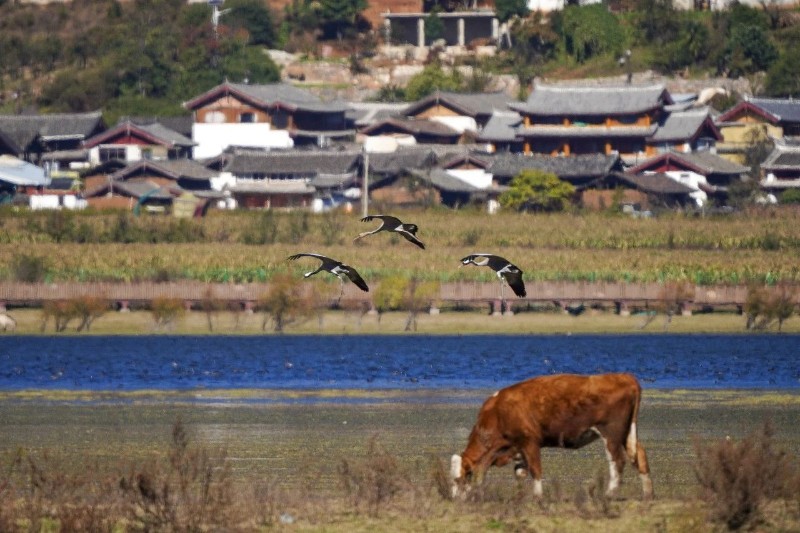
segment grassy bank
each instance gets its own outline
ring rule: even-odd
[[[646,315],[619,316],[611,311],[588,311],[579,316],[558,312],[521,312],[511,316],[490,316],[487,310],[441,312],[437,315],[418,314],[416,333],[425,334],[632,334],[683,333],[747,333],[745,327],[746,317],[732,312],[721,312],[672,317],[668,322],[665,315],[656,316],[651,322]],[[257,335],[273,333],[273,324],[268,320],[264,328],[265,315],[261,313],[250,314],[221,311],[212,314],[209,329],[209,316],[200,311],[188,312],[167,327],[157,328],[152,314],[148,311],[115,312],[109,311],[94,321],[90,330],[77,333],[81,335],[102,334],[196,334]],[[355,311],[330,311],[287,325],[285,334],[406,334],[407,312],[387,312],[380,315],[363,314]],[[16,309],[9,312],[18,322],[16,334],[55,334],[51,320],[42,331],[42,312],[36,309]],[[796,314],[784,323],[782,329],[783,333],[800,333],[800,318]],[[75,334],[76,322],[61,335]]]
[[[175,459],[175,420],[181,420],[187,435],[184,459],[192,466],[213,465],[208,501],[194,510],[199,517],[212,508],[229,519],[227,530],[358,531],[705,531],[720,529],[707,521],[709,508],[701,501],[695,475],[697,446],[731,439],[735,443],[770,420],[774,429],[772,444],[796,457],[800,449],[800,398],[793,392],[677,391],[645,390],[640,418],[639,437],[648,452],[657,499],[652,503],[640,502],[638,478],[628,466],[620,500],[605,500],[592,491],[608,468],[599,442],[577,451],[546,449],[543,458],[546,494],[542,505],[533,504],[529,482],[518,486],[509,467],[489,470],[485,484],[471,500],[452,502],[440,496],[436,474],[449,457],[462,449],[485,391],[465,395],[451,392],[411,393],[410,397],[373,391],[322,392],[298,396],[293,393],[266,391],[202,391],[180,394],[145,393],[90,395],[70,393],[4,393],[0,399],[0,416],[5,430],[0,433],[0,457],[5,478],[14,489],[28,487],[25,493],[0,492],[0,520],[13,504],[22,525],[38,511],[64,517],[67,509],[86,508],[94,510],[96,519],[110,509],[122,516],[138,507],[139,518],[149,516],[148,502],[131,502],[121,479],[154,479],[169,484],[178,493],[178,477],[169,477],[168,458]],[[799,527],[797,502],[773,502],[766,507],[759,531],[791,531]],[[23,450],[24,461],[13,465],[15,450]],[[37,466],[38,477],[27,477],[29,464]],[[106,487],[108,499],[92,491]]]

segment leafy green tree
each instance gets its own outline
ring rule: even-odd
[[[501,195],[499,200],[502,207],[512,209],[526,211],[559,211],[566,208],[575,192],[574,186],[560,179],[554,174],[534,169],[523,171],[513,179],[508,190]]]
[[[522,98],[527,95],[528,88],[542,65],[556,56],[560,37],[549,22],[541,12],[537,11],[526,18],[515,21],[511,28],[513,45],[508,52],[510,58],[512,71],[518,79]]]
[[[740,25],[732,28],[725,55],[727,68],[729,76],[735,77],[768,69],[778,56],[778,51],[769,39],[767,32],[762,27],[751,25]]]
[[[577,62],[582,63],[594,57],[609,53],[619,54],[624,44],[624,33],[617,18],[603,4],[593,4],[585,6],[569,6],[564,10],[562,25],[564,44],[564,49],[568,55],[574,58]]]
[[[456,91],[460,90],[462,83],[461,75],[455,70],[449,74],[445,72],[439,64],[434,63],[424,68],[424,70],[410,79],[406,87],[405,94],[408,101],[415,101],[421,99],[437,90],[450,91]]]
[[[424,27],[426,44],[430,44],[437,40],[442,38],[444,34],[444,24],[439,15],[441,9],[437,6],[427,16],[424,21]]]
[[[497,17],[501,23],[506,22],[515,16],[517,16],[521,18],[526,16],[529,12],[526,0],[495,0],[495,11]]]
[[[317,0],[314,4],[317,13],[319,17],[319,24],[322,31],[323,38],[342,38],[356,28],[361,12],[367,8],[367,0]]]
[[[277,38],[272,15],[270,11],[264,3],[259,0],[229,0],[225,5],[225,9],[231,9],[223,19],[224,24],[229,27],[246,29],[250,37],[249,44],[270,47],[274,46]]]
[[[708,52],[709,34],[708,27],[700,21],[688,20],[681,28],[677,38],[673,41],[658,47],[655,52],[654,63],[657,67],[668,72],[694,65],[702,61]]]
[[[666,43],[674,42],[677,38],[680,31],[679,15],[671,0],[639,0],[636,4],[636,12],[634,17],[638,31],[638,41],[642,44],[655,45],[659,46]]]
[[[781,193],[780,198],[780,204],[800,204],[800,190],[796,189],[787,189]]]
[[[800,63],[800,48],[795,46],[791,46],[776,60],[768,70],[767,75],[765,91],[767,95],[777,97],[795,97],[800,96],[800,69],[797,68]]]

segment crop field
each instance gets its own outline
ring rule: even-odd
[[[726,216],[704,217],[668,214],[647,220],[602,213],[558,214],[528,214],[506,213],[491,215],[472,210],[452,211],[436,210],[403,212],[402,217],[419,225],[419,237],[427,246],[421,251],[397,235],[380,233],[352,243],[357,233],[377,227],[377,223],[361,223],[357,215],[338,212],[325,214],[255,212],[239,213],[215,213],[203,219],[182,220],[160,217],[135,218],[127,214],[15,213],[0,211],[0,275],[1,279],[25,281],[25,265],[38,264],[41,278],[47,281],[113,281],[186,279],[219,282],[267,281],[279,272],[303,273],[308,265],[286,262],[286,256],[306,250],[329,255],[357,268],[368,282],[395,275],[412,276],[428,281],[493,280],[489,269],[459,269],[459,258],[473,252],[491,252],[508,258],[525,271],[525,279],[540,280],[657,282],[684,281],[696,284],[795,283],[800,281],[800,229],[795,208],[758,210]]]
[[[185,393],[143,391],[128,393],[34,392],[0,393],[0,464],[5,479],[0,494],[0,524],[15,524],[19,530],[57,530],[56,524],[112,524],[116,531],[126,530],[123,524],[148,523],[158,531],[192,523],[187,510],[213,530],[263,531],[275,528],[297,531],[668,531],[672,532],[724,530],[720,523],[710,521],[711,506],[703,499],[697,480],[699,448],[721,442],[737,443],[754,433],[772,432],[768,444],[795,469],[800,445],[800,397],[792,392],[644,390],[639,436],[648,453],[657,500],[642,503],[638,478],[628,465],[620,499],[605,499],[597,489],[608,471],[601,444],[595,443],[577,451],[546,449],[543,458],[545,497],[539,505],[532,500],[530,482],[515,482],[510,467],[491,469],[484,483],[465,501],[452,501],[444,495],[441,476],[451,453],[462,451],[481,400],[492,391],[462,393],[451,391],[400,393],[388,391],[196,391]],[[759,531],[793,531],[800,527],[800,502],[794,497],[765,499],[754,522]],[[161,501],[160,486],[174,490],[170,501]],[[206,494],[200,502],[194,490]]]

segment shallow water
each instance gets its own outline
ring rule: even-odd
[[[264,388],[283,389],[486,389],[506,385],[535,375],[566,372],[581,373],[628,371],[637,375],[645,387],[718,389],[722,388],[791,389],[800,387],[800,361],[797,356],[800,335],[670,335],[478,336],[369,336],[13,336],[0,338],[0,389],[8,391],[27,389],[112,390],[127,391],[145,389],[167,390]]]

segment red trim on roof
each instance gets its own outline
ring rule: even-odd
[[[732,108],[721,115],[717,118],[717,122],[729,122],[733,121],[744,113],[750,112],[763,118],[771,123],[776,124],[781,120],[778,117],[749,101],[745,100],[737,104]]]

